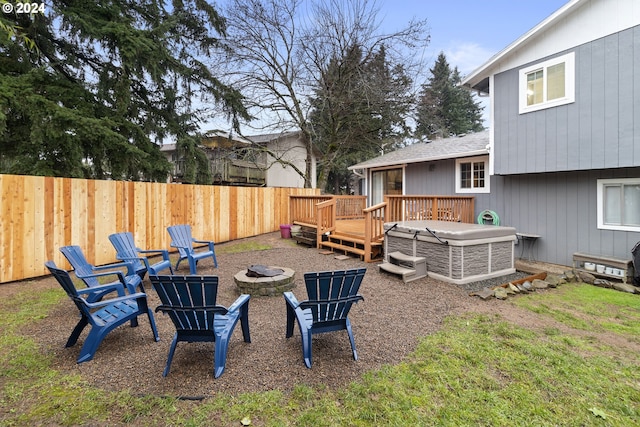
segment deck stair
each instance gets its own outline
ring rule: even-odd
[[[355,254],[361,257],[365,257],[366,252],[364,239],[360,236],[351,235],[347,233],[342,233],[334,232],[323,236],[322,242],[318,245],[322,248],[328,248],[334,251]],[[382,251],[382,242],[372,242],[371,257],[373,259],[381,257]]]
[[[426,258],[407,255],[401,252],[397,251],[388,254],[388,260],[378,266],[380,270],[401,276],[404,283],[406,283],[425,277],[427,274],[427,269]]]

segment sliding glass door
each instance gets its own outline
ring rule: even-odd
[[[403,189],[403,171],[401,167],[396,169],[389,169],[372,171],[371,176],[371,206],[375,205],[384,201],[384,195],[402,195]]]

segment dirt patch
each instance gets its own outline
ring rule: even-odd
[[[377,264],[363,262],[356,258],[338,260],[332,255],[323,255],[317,249],[295,244],[292,240],[281,239],[279,233],[271,233],[246,240],[270,244],[272,249],[267,250],[225,254],[223,248],[238,242],[220,244],[217,256],[219,268],[214,269],[211,260],[203,260],[199,266],[199,274],[214,274],[220,276],[219,303],[228,307],[239,295],[232,277],[252,264],[287,267],[295,270],[296,287],[292,290],[299,300],[306,298],[302,276],[304,272],[367,267],[367,272],[360,291],[365,300],[354,306],[350,314],[359,360],[354,362],[346,332],[342,331],[313,336],[313,369],[307,369],[303,363],[299,330],[289,339],[285,338],[286,313],[284,300],[281,296],[267,297],[252,297],[249,303],[249,315],[252,343],[244,343],[238,324],[230,342],[225,373],[219,378],[213,379],[213,345],[204,343],[180,343],[177,348],[169,376],[162,377],[169,346],[175,330],[168,317],[159,313],[155,317],[161,341],[155,343],[147,320],[141,317],[138,328],[121,327],[110,333],[101,345],[92,361],[77,365],[75,359],[86,335],[86,330],[75,347],[64,349],[68,336],[77,321],[77,311],[67,298],[52,310],[47,318],[30,326],[26,333],[36,338],[44,352],[54,356],[54,368],[64,372],[79,373],[91,385],[110,391],[128,390],[134,394],[204,398],[223,392],[234,394],[278,389],[287,392],[298,384],[340,386],[356,379],[364,373],[401,360],[416,347],[419,338],[438,331],[445,316],[465,312],[494,313],[523,326],[529,327],[540,322],[538,316],[504,301],[484,301],[468,296],[468,291],[455,285],[427,278],[405,284],[398,278],[378,271]],[[60,288],[52,277],[0,286],[0,296],[5,297],[27,286],[35,288]],[[146,278],[145,283],[151,308],[159,305],[159,300]],[[188,266],[184,262],[178,274],[188,274]]]

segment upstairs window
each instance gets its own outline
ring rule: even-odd
[[[519,70],[519,110],[520,114],[575,102],[575,53],[568,54]]]

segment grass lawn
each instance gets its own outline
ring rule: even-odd
[[[417,350],[399,363],[367,374],[359,380],[339,389],[298,386],[291,395],[275,391],[232,396],[220,394],[203,401],[183,401],[170,398],[132,396],[128,392],[111,393],[88,386],[81,377],[64,374],[51,369],[51,360],[40,352],[34,340],[20,333],[23,325],[44,320],[48,309],[67,297],[55,290],[0,300],[0,426],[61,425],[83,425],[272,426],[640,426],[640,296],[586,285],[567,284],[553,291],[513,298],[503,304],[516,304],[544,318],[553,319],[558,326],[534,330],[517,326],[492,315],[469,315],[450,317],[440,332],[423,338]],[[627,345],[616,346],[597,337],[606,334]]]

